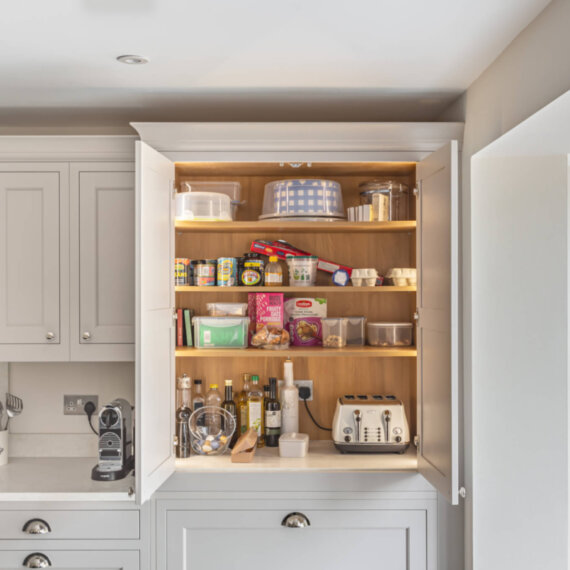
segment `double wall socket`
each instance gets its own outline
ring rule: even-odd
[[[64,415],[85,415],[84,408],[85,404],[90,401],[95,405],[95,409],[98,409],[98,395],[64,395],[64,407],[63,411]]]
[[[309,388],[310,392],[310,395],[308,399],[307,397],[307,401],[312,401],[313,399],[313,380],[294,380],[294,384],[299,388],[301,387],[305,387]],[[280,389],[283,385],[283,380],[279,380],[278,382],[278,386]]]

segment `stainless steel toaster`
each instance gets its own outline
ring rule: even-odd
[[[350,394],[342,396],[338,399],[333,420],[332,437],[336,448],[343,453],[404,453],[409,446],[410,442],[409,429],[403,403],[393,395],[363,394]]]

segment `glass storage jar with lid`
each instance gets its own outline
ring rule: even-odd
[[[375,221],[388,221],[409,220],[409,189],[407,185],[394,179],[375,179],[359,184],[361,204],[368,204],[373,205]]]

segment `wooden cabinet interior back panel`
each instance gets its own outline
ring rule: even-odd
[[[372,358],[368,359],[348,358],[293,358],[295,379],[310,379],[314,381],[314,399],[308,404],[317,421],[327,428],[331,426],[337,398],[347,393],[359,393],[394,394],[404,402],[410,428],[412,434],[416,433],[416,358]],[[276,358],[251,360],[237,352],[236,358],[195,358],[179,358],[176,363],[177,377],[185,372],[189,377],[202,379],[207,391],[209,382],[223,385],[223,380],[231,378],[234,382],[234,389],[242,390],[242,373],[258,374],[263,385],[272,376],[283,378],[283,359]],[[300,401],[300,431],[309,434],[311,439],[330,439],[330,433],[320,430],[314,426]]]

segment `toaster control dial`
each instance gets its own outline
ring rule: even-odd
[[[401,436],[396,436],[395,439],[396,442],[399,443],[403,440],[402,439]]]
[[[345,443],[346,441],[347,443],[351,441],[351,437],[350,435],[346,435],[344,439],[345,439]]]
[[[399,427],[395,427],[393,430],[393,433],[396,435],[401,435],[402,431],[403,430]]]

